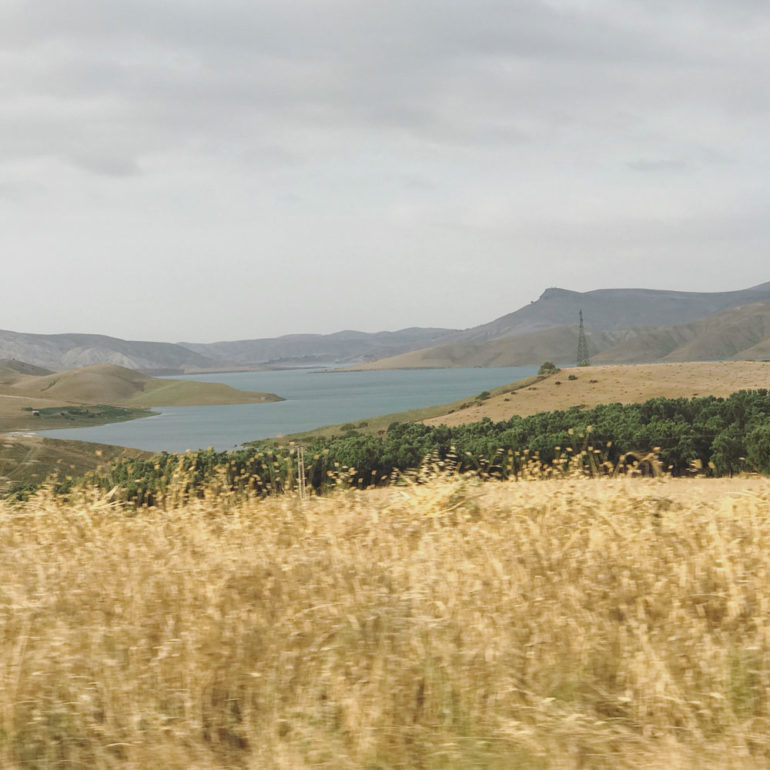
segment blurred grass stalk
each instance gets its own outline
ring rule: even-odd
[[[0,765],[4,768],[405,768],[768,767],[770,758],[770,486],[742,496],[717,496],[707,480],[565,478],[488,484],[457,477],[370,491],[347,490],[302,501],[290,495],[248,500],[212,494],[159,509],[136,510],[101,492],[84,490],[65,501],[44,490],[23,504],[0,504]]]

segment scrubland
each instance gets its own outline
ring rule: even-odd
[[[242,501],[215,494],[163,510],[124,508],[102,493],[84,492],[67,502],[43,492],[22,505],[0,504],[0,765],[4,768],[426,768],[758,768],[770,765],[770,484],[764,480],[574,479],[486,483],[457,479],[301,500],[291,495]]]

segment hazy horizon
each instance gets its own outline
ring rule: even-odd
[[[770,94],[765,75],[770,65],[770,7],[755,0],[684,0],[672,7],[657,0],[492,0],[380,4],[350,0],[178,2],[75,0],[66,4],[5,3],[0,9],[0,52],[3,68],[0,132],[0,217],[3,275],[0,285],[0,329],[33,333],[97,333],[132,340],[206,342],[352,330],[371,332],[412,327],[469,328],[535,301],[551,285],[577,291],[622,287],[699,291],[739,290],[768,281]]]

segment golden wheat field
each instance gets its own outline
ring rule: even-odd
[[[758,768],[770,765],[770,483],[759,478],[732,481],[621,479],[486,483],[452,479],[370,492],[348,492],[303,501],[290,497],[240,502],[215,496],[168,510],[131,511],[90,492],[69,503],[42,495],[19,507],[0,507],[0,765],[4,768],[426,768]]]

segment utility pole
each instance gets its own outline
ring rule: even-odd
[[[590,361],[587,342],[585,334],[582,308],[579,312],[579,330],[577,354],[577,366],[580,367],[590,366]]]
[[[304,450],[304,446],[299,445],[296,447],[297,455],[297,471],[298,493],[300,500],[304,500],[306,495],[306,480],[305,473]]]

